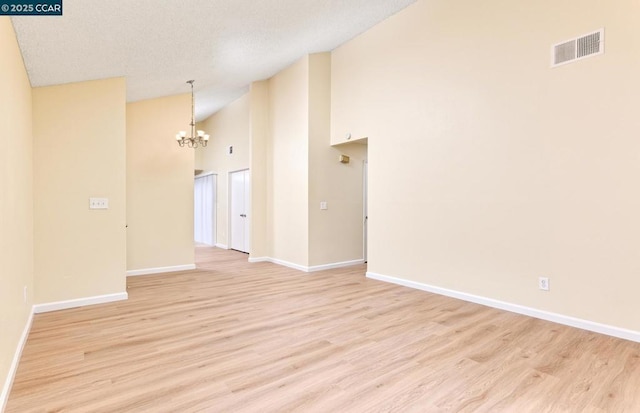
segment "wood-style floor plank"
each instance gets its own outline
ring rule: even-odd
[[[365,265],[308,274],[269,263],[248,264],[246,254],[206,247],[196,248],[198,270],[128,278],[128,301],[36,315],[5,412],[446,412],[640,412],[640,344],[585,331],[365,278]]]

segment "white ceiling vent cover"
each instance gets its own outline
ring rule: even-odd
[[[604,53],[604,29],[599,29],[601,30],[553,45],[551,50],[552,58],[551,66],[554,67],[577,61],[589,57],[599,55]]]

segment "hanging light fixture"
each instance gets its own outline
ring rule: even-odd
[[[200,129],[196,134],[195,124],[195,104],[193,86],[195,80],[190,80],[185,83],[191,84],[192,116],[190,126],[190,134],[188,137],[186,131],[180,131],[176,136],[176,140],[181,147],[186,146],[190,148],[196,148],[200,145],[206,147],[210,136]]]

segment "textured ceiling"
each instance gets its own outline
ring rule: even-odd
[[[331,50],[415,1],[410,0],[123,0],[63,0],[63,17],[43,16],[25,16],[12,18],[29,77],[33,87],[121,76],[126,77],[128,102],[188,92],[187,80],[195,79],[197,119],[202,120],[246,92],[250,83],[270,77],[305,54]]]

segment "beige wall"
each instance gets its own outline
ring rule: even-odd
[[[328,135],[324,135],[323,142],[311,142],[310,159],[310,191],[309,200],[310,222],[310,266],[363,260],[364,256],[364,237],[363,172],[368,153],[366,144],[356,143],[346,143],[331,148],[328,144]],[[339,162],[339,155],[348,155],[351,161],[346,165]],[[328,210],[320,210],[320,201],[327,201]]]
[[[193,211],[194,149],[179,147],[174,138],[176,133],[189,127],[191,103],[189,94],[173,96],[130,103],[126,105],[127,148],[127,270],[141,270],[166,267],[189,265],[194,264]]]
[[[250,102],[249,93],[241,97],[199,124],[211,137],[207,147],[196,149],[197,169],[201,169],[205,172],[215,172],[217,176],[216,229],[216,243],[229,247],[228,194],[229,172],[249,168],[249,161],[250,157],[249,150],[250,121],[249,117]],[[233,154],[228,153],[228,146],[233,146]]]
[[[304,267],[310,267],[363,259],[363,163],[367,155],[366,145],[346,144],[336,148],[330,146],[330,129],[331,57],[329,53],[307,55],[268,80],[252,84],[249,97],[252,188],[251,258],[267,257]],[[341,153],[352,157],[351,164],[340,164],[338,158]],[[320,210],[320,201],[326,201],[330,207],[326,210]]]
[[[251,83],[249,95],[250,103],[250,158],[251,192],[250,233],[250,258],[268,257],[270,252],[270,242],[267,231],[268,221],[268,194],[267,189],[268,185],[267,168],[268,163],[269,125],[269,84],[267,80]]]
[[[527,2],[422,0],[334,51],[332,58],[332,108],[344,114],[335,117],[334,134],[353,128],[369,138],[369,271],[640,331],[638,292],[640,286],[638,248],[640,242],[639,141],[640,117],[636,114],[640,92],[640,31],[636,30],[640,3],[632,1],[609,3],[593,0]],[[606,31],[606,54],[554,69],[549,68],[550,45],[604,27]],[[551,292],[537,290],[537,277],[550,276]]]
[[[124,77],[33,89],[34,166],[35,212],[35,269],[36,303],[44,303],[126,292],[125,263],[125,111],[126,89]],[[109,198],[109,210],[89,210],[89,197]]]
[[[352,143],[334,147],[330,146],[331,57],[329,53],[309,55],[309,266],[358,260],[363,258],[363,163],[366,158],[366,146]],[[342,153],[351,157],[349,165],[340,163],[339,157]],[[328,210],[320,210],[321,201],[327,202]]]
[[[2,148],[0,154],[0,274],[0,387],[5,385],[9,371],[19,340],[27,322],[33,302],[33,168],[32,109],[31,89],[17,44],[13,28],[8,17],[0,17],[0,80],[0,144]],[[27,301],[23,297],[24,287],[27,287]],[[0,411],[5,401],[0,398]]]
[[[292,263],[306,266],[308,262],[308,137],[309,130],[308,119],[309,102],[308,97],[308,84],[309,66],[308,57],[304,57],[269,80],[269,149],[267,163],[267,208],[268,220],[267,231],[270,242],[269,256]]]

